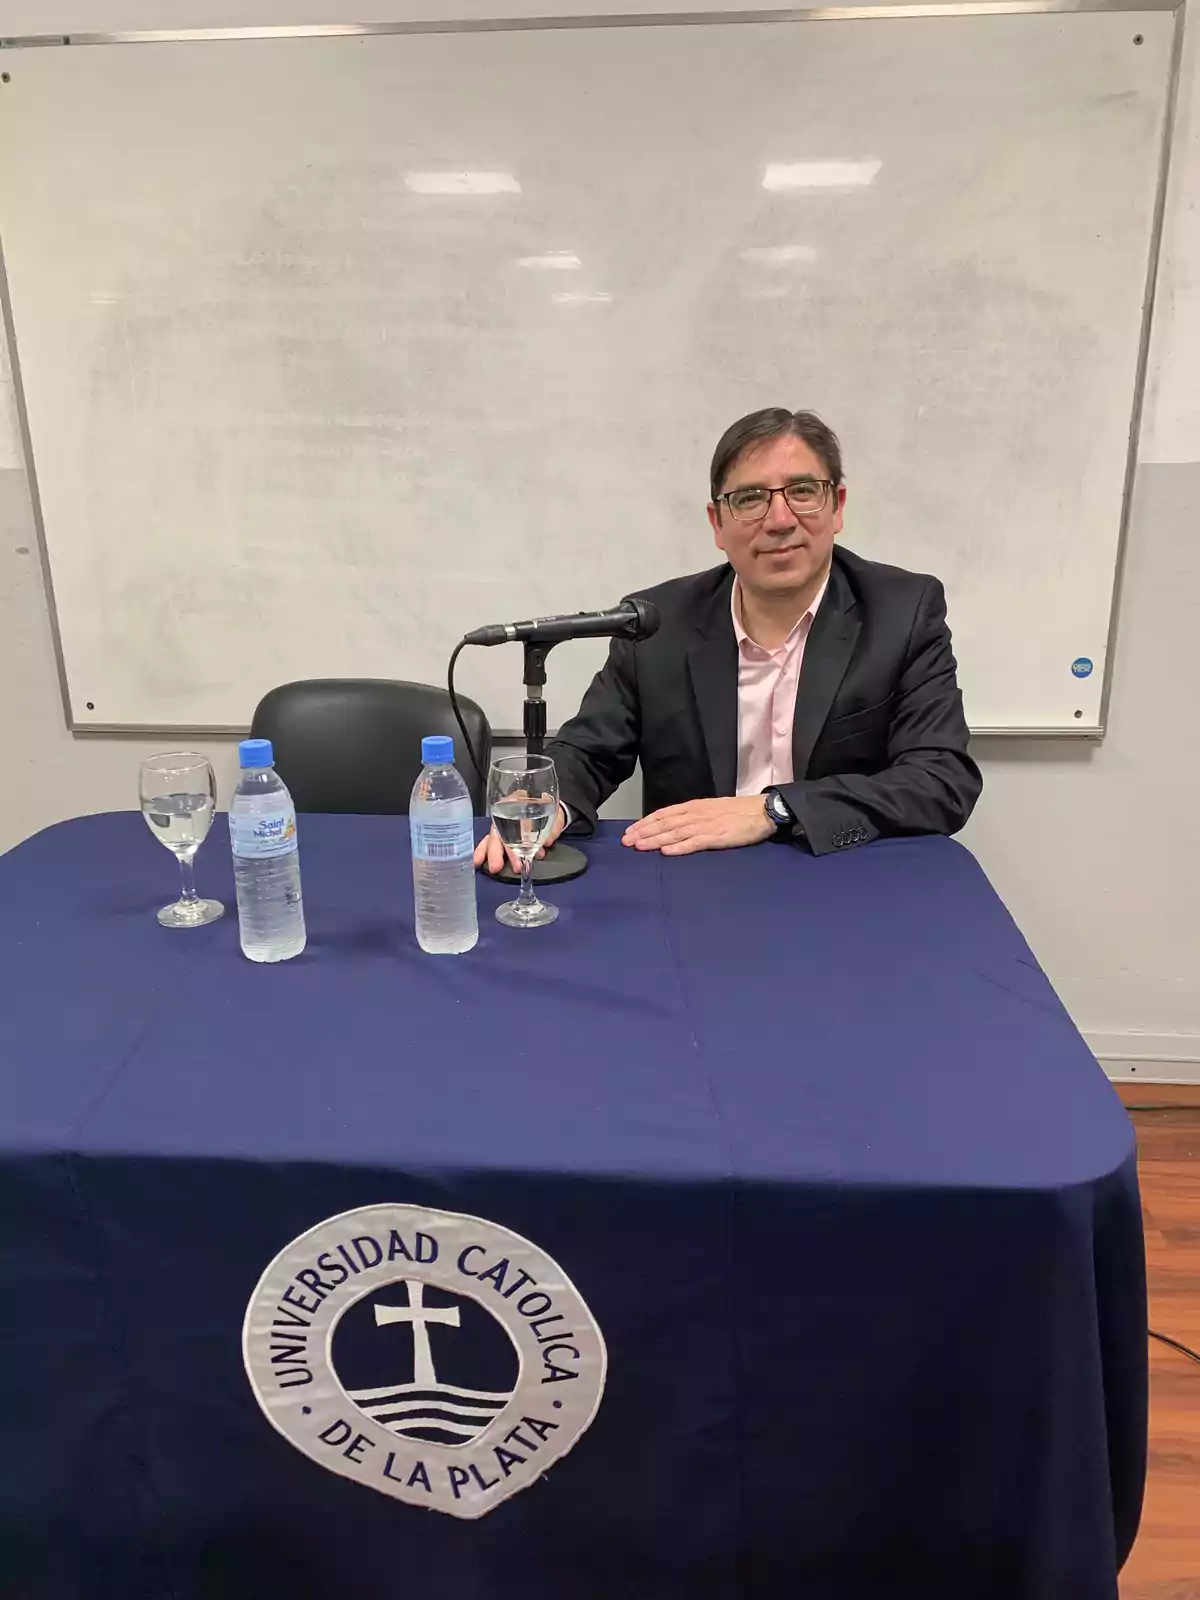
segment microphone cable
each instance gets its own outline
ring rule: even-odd
[[[468,642],[463,638],[455,647],[449,660],[447,684],[451,707],[473,767],[484,789],[485,807],[487,778],[482,769],[472,741],[461,712],[454,681],[455,666],[459,655]]]
[[[1185,1344],[1171,1337],[1153,1329],[1148,1329],[1149,1337],[1170,1347],[1197,1363],[1200,1363],[1200,1354]]]

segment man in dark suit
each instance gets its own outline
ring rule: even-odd
[[[835,546],[846,498],[839,441],[815,414],[772,408],[743,417],[725,432],[713,455],[708,516],[725,565],[643,591],[662,613],[660,631],[644,643],[614,640],[576,715],[547,749],[557,765],[562,805],[554,832],[591,833],[599,807],[641,761],[645,815],[623,835],[626,846],[672,855],[786,839],[819,854],[894,835],[955,832],[966,822],[982,787],[971,755],[939,580],[863,559]],[[504,855],[494,835],[480,845],[476,861],[498,871]]]

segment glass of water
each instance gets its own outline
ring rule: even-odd
[[[179,859],[182,876],[182,892],[179,900],[156,913],[159,923],[170,928],[198,927],[221,918],[225,908],[217,901],[197,897],[194,885],[194,856],[210,830],[215,810],[216,785],[210,761],[197,753],[179,752],[152,757],[141,763],[139,785],[142,812],[152,833]]]
[[[520,754],[494,759],[489,772],[488,801],[491,818],[507,851],[518,860],[520,872],[519,899],[498,906],[495,919],[509,927],[530,928],[551,924],[558,916],[558,908],[540,901],[532,887],[532,861],[552,829],[558,811],[558,783],[554,763],[549,757]]]

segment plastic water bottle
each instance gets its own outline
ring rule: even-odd
[[[478,940],[472,802],[465,782],[454,766],[453,739],[440,736],[422,739],[422,758],[424,765],[412,791],[409,814],[412,849],[416,936],[421,949],[430,954],[459,954],[471,950]]]
[[[269,739],[247,739],[239,745],[241,773],[229,810],[241,947],[246,957],[254,962],[277,962],[299,955],[306,946],[306,931],[302,899],[295,811],[290,794],[273,767],[273,749]]]

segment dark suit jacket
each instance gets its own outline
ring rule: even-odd
[[[794,781],[780,789],[799,822],[795,840],[819,854],[892,835],[955,832],[965,823],[982,788],[981,775],[971,758],[941,584],[936,579],[868,561],[836,546],[829,584],[805,646],[792,737]],[[591,833],[598,808],[641,760],[646,813],[694,798],[733,795],[736,787],[738,654],[731,616],[732,569],[725,565],[645,590],[662,615],[659,632],[639,645],[615,639],[578,712],[547,749],[558,769],[561,797],[572,813],[574,833]]]

